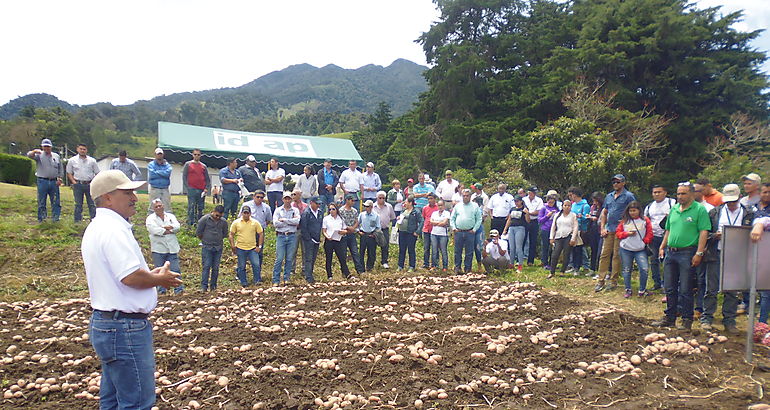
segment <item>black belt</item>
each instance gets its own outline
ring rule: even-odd
[[[289,235],[293,235],[296,233],[294,232],[276,232],[277,235],[283,235],[287,236]]]
[[[112,316],[112,320],[117,320],[122,318],[135,319],[147,319],[150,314],[144,313],[132,313],[124,312],[116,310],[112,311],[106,311],[95,309],[94,308],[94,312],[97,312],[102,315],[108,316]]]
[[[688,247],[678,248],[672,247],[668,247],[668,250],[671,252],[678,252],[691,251],[695,251],[697,250],[697,246],[690,246]]]
[[[55,181],[59,178],[51,178],[41,177],[37,177],[37,179],[40,179],[52,181]]]
[[[90,184],[91,182],[91,180],[85,181],[81,180],[77,180],[75,181],[79,184]]]
[[[473,229],[469,229],[465,230],[461,229],[458,229],[459,232],[473,232]]]

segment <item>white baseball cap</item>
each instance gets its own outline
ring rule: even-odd
[[[738,201],[740,197],[740,187],[736,184],[726,184],[723,189],[723,195],[722,200],[725,202],[729,202]]]
[[[254,156],[252,155],[248,155],[246,159],[246,161],[256,162],[256,160]]]
[[[154,153],[157,154],[164,154],[164,153],[163,149],[162,149],[158,147],[158,148],[155,149]]]
[[[107,170],[99,173],[92,179],[90,186],[90,193],[93,198],[97,198],[100,196],[118,189],[125,190],[135,190],[145,185],[147,181],[131,181],[121,170]]]

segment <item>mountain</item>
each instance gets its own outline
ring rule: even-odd
[[[417,100],[419,94],[427,90],[427,84],[421,73],[427,68],[402,58],[385,67],[370,64],[356,69],[345,69],[332,64],[320,68],[307,64],[292,65],[282,70],[272,72],[239,87],[217,89],[164,95],[136,102],[122,108],[133,109],[139,107],[163,113],[183,109],[186,103],[194,103],[228,124],[260,118],[281,118],[301,112],[373,113],[380,101],[388,103],[394,115],[399,115],[409,110]],[[18,115],[26,105],[41,108],[61,107],[74,112],[79,108],[48,94],[32,94],[14,100],[0,107],[0,119],[8,119]],[[82,106],[103,109],[104,103]]]
[[[59,99],[53,95],[42,93],[35,94],[29,94],[10,101],[0,107],[0,119],[7,120],[20,114],[24,108],[30,106],[42,108],[50,108],[59,107],[71,112],[76,111],[77,107]]]

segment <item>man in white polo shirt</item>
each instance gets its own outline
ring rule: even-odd
[[[89,327],[90,340],[101,362],[102,370],[100,390],[100,408],[115,408],[150,409],[155,401],[155,364],[152,340],[152,324],[146,319],[157,303],[156,285],[171,288],[181,285],[180,275],[168,269],[169,264],[150,270],[133,235],[129,218],[136,213],[137,198],[134,191],[144,185],[145,181],[131,181],[121,170],[109,170],[98,173],[90,183],[90,193],[97,203],[96,215],[84,232],[81,249],[93,311]]]

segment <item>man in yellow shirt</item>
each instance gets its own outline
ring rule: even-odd
[[[241,286],[246,287],[248,283],[246,272],[246,264],[247,258],[251,265],[253,273],[253,284],[257,285],[261,284],[261,270],[259,260],[259,253],[261,252],[264,240],[263,228],[259,222],[251,218],[251,208],[248,206],[243,206],[241,212],[241,218],[237,219],[231,224],[229,232],[229,241],[233,254],[237,256],[237,268],[236,273]]]

